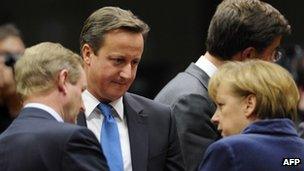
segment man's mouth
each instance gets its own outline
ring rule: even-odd
[[[112,82],[116,84],[123,85],[121,86],[127,85],[127,82],[114,81]]]

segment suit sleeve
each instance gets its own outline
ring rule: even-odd
[[[68,140],[67,144],[66,142],[65,150],[63,158],[62,165],[63,170],[74,171],[105,171],[109,170],[106,161],[105,157],[102,152],[101,147],[97,140],[95,136],[91,131],[86,128],[81,128],[74,131],[74,132]]]
[[[211,122],[211,118],[215,110],[215,106],[213,102],[202,95],[194,94],[182,96],[172,105],[172,112],[176,119],[177,129],[180,140],[182,152],[186,166],[186,170],[192,171],[197,169],[203,156],[205,151],[210,144],[220,137],[218,133],[215,126]]]
[[[172,114],[173,113],[170,113],[171,123],[170,127],[169,142],[169,146],[167,155],[166,160],[166,170],[171,171],[183,171],[185,170],[184,166],[184,162],[182,156],[181,150],[180,148],[180,144],[176,128],[176,123],[175,119]]]
[[[221,171],[225,170],[226,171],[230,171],[237,170],[236,168],[237,166],[235,160],[234,162],[235,156],[235,155],[232,149],[228,144],[222,143],[214,143],[208,148],[200,166],[198,170],[201,171]]]

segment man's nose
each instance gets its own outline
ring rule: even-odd
[[[120,76],[126,79],[128,79],[132,78],[132,68],[131,64],[129,64],[123,67],[121,73],[120,71]]]

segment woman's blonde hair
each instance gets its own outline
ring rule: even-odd
[[[255,95],[256,99],[256,107],[254,113],[258,119],[285,118],[289,118],[295,120],[297,115],[297,107],[300,96],[296,85],[290,73],[285,69],[277,64],[259,60],[249,60],[244,62],[228,62],[222,66],[214,76],[210,79],[208,88],[210,97],[215,100],[217,94],[217,90],[220,84],[224,83],[229,85],[234,94],[241,97],[245,97],[251,94]]]

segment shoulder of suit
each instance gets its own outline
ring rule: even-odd
[[[62,129],[64,129],[68,131],[72,131],[83,130],[87,130],[87,128],[85,127],[74,124],[67,123],[63,123]]]
[[[157,102],[156,102],[153,100],[143,96],[132,93],[127,92],[125,95],[126,98],[127,96],[127,99],[133,98],[132,99],[137,101],[140,102],[144,102],[153,104],[157,105],[168,106]]]
[[[89,131],[86,127],[80,126],[74,124],[66,123],[61,123],[57,122],[59,123],[53,125],[52,128],[51,130],[50,128],[49,134],[54,136],[58,135],[58,136],[62,135],[67,138],[67,137],[73,135],[71,134],[75,134],[75,132],[89,132]]]
[[[246,146],[255,146],[257,142],[256,140],[256,136],[252,136],[245,134],[237,134],[239,135],[234,135],[227,137],[221,139],[217,141],[210,146],[210,148],[213,148],[217,146],[223,146],[231,148],[231,149],[238,148]]]
[[[138,105],[142,105],[144,109],[151,108],[165,109],[169,109],[170,108],[169,105],[166,105],[152,100],[142,96],[132,93],[127,92],[125,95],[126,100],[133,101],[133,103],[137,103]]]
[[[165,86],[159,93],[158,96],[181,96],[181,95],[194,93],[198,94],[202,94],[208,91],[206,85],[208,84],[206,79],[204,84],[198,79],[192,75],[190,75],[186,73],[180,73],[168,83]],[[162,97],[165,98],[167,97]]]

